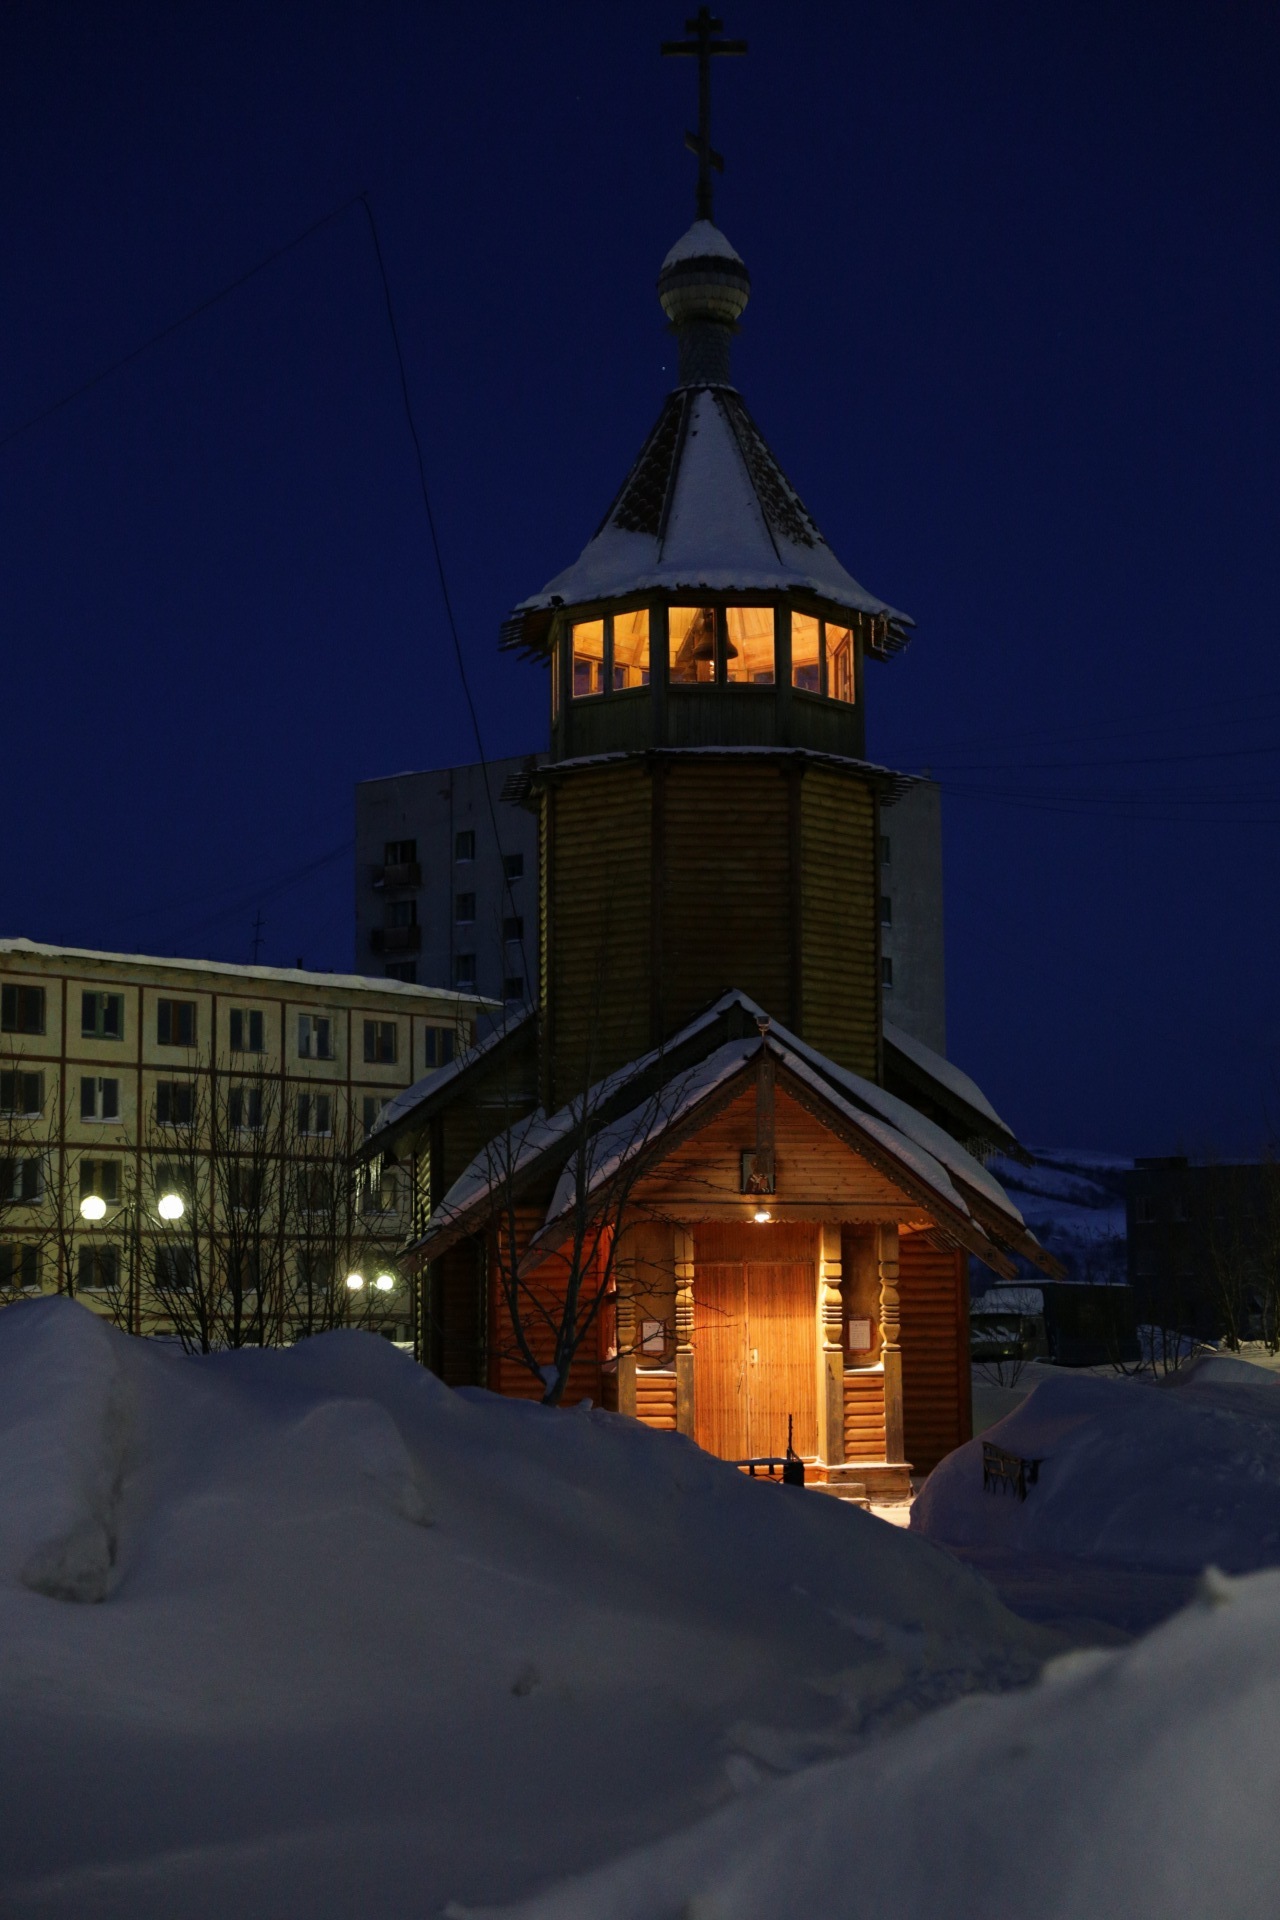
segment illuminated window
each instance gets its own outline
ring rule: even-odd
[[[792,685],[796,688],[815,693],[821,692],[821,644],[820,623],[815,617],[793,612],[791,625],[792,643]]]
[[[827,659],[828,693],[832,699],[851,704],[855,701],[855,685],[853,636],[850,629],[826,623],[825,634]]]
[[[669,678],[672,685],[713,683],[715,678],[716,636],[716,616],[714,608],[672,607],[669,611]]]
[[[774,611],[767,607],[729,607],[726,614],[726,678],[730,683],[741,684],[772,685],[775,680]]]
[[[571,683],[573,699],[601,694],[605,691],[604,670],[604,620],[576,623],[571,631],[572,671]]]
[[[613,616],[612,687],[616,691],[649,685],[649,658],[649,614],[647,608]]]

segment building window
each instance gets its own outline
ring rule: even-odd
[[[123,1021],[124,995],[89,991],[82,993],[81,1035],[85,1037],[119,1040],[123,1037]]]
[[[196,1002],[161,999],[157,1006],[157,1044],[192,1048],[196,1043]]]
[[[458,892],[455,898],[455,922],[460,925],[474,924],[476,916],[476,896],[474,892]]]
[[[415,865],[417,861],[417,847],[416,838],[386,842],[384,846],[384,862],[387,867],[399,867]]]
[[[504,854],[503,861],[505,879],[511,881],[521,879],[524,875],[524,856],[522,852]]]
[[[297,1097],[296,1109],[299,1134],[310,1136],[329,1136],[332,1131],[332,1097],[326,1093],[314,1094],[302,1091]]]
[[[457,988],[474,988],[476,984],[476,957],[473,952],[455,955],[454,968],[454,983]]]
[[[298,1018],[298,1053],[300,1058],[311,1058],[329,1060],[334,1059],[333,1024],[328,1016],[300,1014]]]
[[[331,1168],[324,1166],[303,1168],[297,1173],[296,1194],[299,1209],[309,1215],[325,1215],[335,1211],[335,1193]]]
[[[158,1082],[156,1090],[156,1122],[162,1126],[188,1127],[192,1124],[194,1105],[194,1086],[190,1083]]]
[[[179,1164],[161,1162],[152,1165],[152,1185],[154,1197],[157,1201],[166,1194],[178,1194],[187,1206],[191,1206],[193,1195],[192,1169]]]
[[[791,624],[792,686],[813,693],[821,693],[821,645],[820,622],[815,617],[793,612]]]
[[[572,668],[571,685],[572,695],[575,699],[602,694],[605,690],[604,663],[604,620],[595,620],[572,625],[571,633],[571,648]]]
[[[0,1158],[0,1205],[32,1205],[41,1202],[44,1188],[42,1163],[39,1157]]]
[[[155,1283],[160,1292],[186,1293],[192,1290],[194,1270],[194,1255],[189,1245],[160,1242],[155,1249]]]
[[[331,1287],[334,1270],[333,1255],[308,1250],[300,1253],[297,1262],[297,1277],[299,1290],[309,1301],[318,1296],[327,1296]]]
[[[523,941],[524,931],[523,916],[508,916],[503,919],[503,942],[516,943]]]
[[[732,684],[773,685],[775,680],[775,621],[772,607],[728,607],[726,615],[726,680]]]
[[[827,623],[825,627],[828,691],[832,699],[848,704],[855,703],[855,683],[853,637],[851,630]]]
[[[385,977],[405,983],[412,984],[416,983],[417,975],[417,963],[413,961],[388,962],[385,968]]]
[[[475,830],[463,830],[455,833],[455,860],[460,862],[474,860],[475,854]]]
[[[363,1105],[362,1112],[364,1133],[367,1137],[372,1131],[385,1103],[380,1096],[366,1094],[363,1098]]]
[[[229,1251],[227,1263],[228,1284],[234,1296],[257,1295],[260,1289],[261,1264],[259,1250],[255,1248],[233,1248]]]
[[[264,1090],[261,1085],[232,1086],[229,1096],[229,1123],[232,1129],[256,1131],[261,1130],[264,1124]]]
[[[80,1085],[80,1116],[82,1120],[119,1121],[119,1079],[83,1076]]]
[[[394,1064],[397,1058],[397,1032],[395,1021],[364,1020],[364,1060],[369,1063]]]
[[[384,925],[391,928],[404,928],[417,926],[417,900],[411,898],[387,902]]]
[[[425,1036],[425,1064],[429,1070],[451,1063],[454,1058],[455,1048],[455,1036],[452,1029],[428,1027]]]
[[[889,927],[892,923],[892,904],[891,897],[883,894],[880,899],[880,925]]]
[[[892,957],[884,956],[881,961],[881,982],[883,987],[891,990],[894,984],[893,971],[893,961]]]
[[[109,1244],[82,1245],[78,1251],[78,1284],[81,1291],[113,1291],[118,1286],[119,1272],[119,1248]]]
[[[505,977],[503,987],[503,997],[505,1002],[510,1003],[523,1001],[525,997],[525,986],[522,974]]]
[[[233,1162],[227,1171],[227,1194],[229,1207],[238,1212],[259,1212],[262,1206],[264,1191],[263,1168],[251,1162]]]
[[[716,640],[716,613],[713,607],[672,607],[669,611],[669,679],[672,685],[711,684],[715,678]]]
[[[613,690],[620,691],[649,685],[650,676],[650,645],[649,612],[646,608],[627,613],[614,615],[612,621],[612,665],[611,682]]]
[[[264,1015],[260,1009],[232,1009],[230,1013],[230,1046],[233,1053],[246,1053],[261,1054],[264,1050]]]
[[[1153,1224],[1157,1221],[1158,1213],[1156,1202],[1152,1196],[1141,1196],[1136,1200],[1135,1211],[1136,1220],[1140,1224]]]
[[[880,859],[882,865],[887,866],[891,863],[891,841],[889,835],[881,835],[880,840]]]
[[[41,1249],[35,1245],[0,1241],[0,1289],[8,1291],[26,1290],[39,1290],[41,1283]]]
[[[0,1030],[13,1033],[40,1034],[45,1033],[45,991],[43,987],[5,985],[0,991]]]
[[[43,1112],[43,1073],[15,1070],[0,1071],[0,1115],[7,1117],[38,1117]]]
[[[80,1163],[80,1198],[96,1196],[111,1204],[118,1204],[121,1190],[121,1165],[117,1159],[82,1159]]]
[[[399,1192],[396,1172],[376,1164],[366,1168],[362,1194],[362,1211],[367,1214],[393,1214],[399,1211]]]

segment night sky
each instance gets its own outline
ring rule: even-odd
[[[619,485],[675,374],[653,282],[665,250],[693,217],[693,63],[658,58],[687,5],[39,5],[9,3],[0,15],[0,158],[7,315],[0,395],[6,797],[1,932],[91,946],[249,960],[260,912],[264,961],[350,967],[354,781],[477,757],[431,549],[369,225],[353,196],[368,191],[382,241],[441,545],[487,754],[532,750],[545,736],[544,676],[497,655],[498,620],[579,552]],[[919,623],[907,656],[867,672],[871,754],[944,781],[950,1049],[1025,1139],[1130,1152],[1255,1149],[1280,1113],[1280,660],[1276,656],[1280,7],[1213,4],[769,5],[737,0],[724,17],[752,54],[717,66],[714,138],[728,160],[715,211],[754,277],[734,372],[783,465],[848,569]],[[245,284],[38,424],[17,429],[338,209],[345,209]]]

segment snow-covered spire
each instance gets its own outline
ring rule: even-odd
[[[660,302],[677,336],[679,356],[679,386],[731,385],[730,352],[732,337],[750,296],[750,278],[744,262],[722,232],[708,219],[699,218],[673,246],[663,262],[657,285]]]

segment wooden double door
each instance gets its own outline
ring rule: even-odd
[[[767,1245],[767,1229],[757,1235],[761,1254],[776,1253],[777,1258],[697,1259],[694,1284],[694,1366],[695,1436],[698,1444],[719,1457],[731,1459],[782,1455],[786,1449],[790,1416],[795,1449],[811,1459],[817,1452],[816,1379],[817,1360],[816,1273],[814,1257],[801,1257],[792,1232],[774,1249]],[[718,1255],[734,1250],[726,1234],[707,1251]]]

